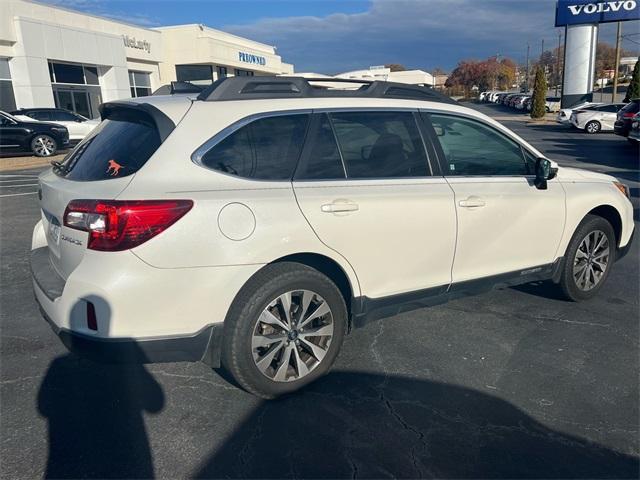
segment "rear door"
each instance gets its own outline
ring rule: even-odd
[[[124,109],[111,111],[109,118],[105,120],[65,158],[62,167],[44,172],[39,179],[40,187],[39,191],[42,216],[52,263],[60,275],[65,279],[82,260],[87,248],[87,233],[65,227],[63,218],[65,210],[70,201],[76,199],[113,199],[124,190],[135,174],[149,159],[161,144],[161,137],[152,119],[140,112]]]
[[[427,155],[416,111],[367,111],[329,111],[315,114],[299,167],[296,172],[293,185],[301,210],[321,241],[347,259],[356,272],[364,295],[371,299],[431,288],[446,289],[450,282],[456,233],[455,214],[452,190],[430,163],[434,153]]]

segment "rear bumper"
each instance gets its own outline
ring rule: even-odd
[[[223,290],[222,285],[233,284],[234,269],[225,270],[221,269],[165,270],[149,267],[130,253],[119,261],[113,256],[115,268],[102,269],[90,262],[87,266],[79,266],[66,281],[59,275],[50,261],[48,247],[39,247],[31,251],[31,266],[35,296],[44,317],[68,349],[98,361],[148,363],[186,361],[202,361],[214,367],[219,365],[223,323],[229,303],[225,297],[231,292]],[[97,321],[97,330],[91,330],[88,320],[90,305]],[[192,286],[204,286],[202,290]]]
[[[191,336],[180,336],[164,338],[134,339],[119,338],[114,339],[95,337],[59,328],[49,317],[40,305],[40,312],[68,350],[82,356],[98,362],[111,363],[143,363],[192,362],[202,361],[213,367],[219,367],[222,337],[222,324],[211,325]]]
[[[616,121],[614,124],[614,133],[618,135],[626,137],[629,135],[630,129],[630,125],[623,121]]]

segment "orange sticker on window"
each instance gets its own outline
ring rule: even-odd
[[[119,172],[122,167],[123,166],[119,164],[114,160],[109,160],[108,163],[108,168],[106,173],[110,174],[112,176],[116,176],[120,173]]]

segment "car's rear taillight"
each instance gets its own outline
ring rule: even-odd
[[[168,228],[190,210],[194,203],[190,200],[166,200],[132,201],[97,200],[72,200],[68,205],[64,214],[64,226],[89,233],[88,248],[93,250],[108,251],[120,251],[133,248],[145,242]]]
[[[623,112],[622,114],[622,118],[633,118],[635,115],[635,113],[629,112]]]

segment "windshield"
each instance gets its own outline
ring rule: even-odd
[[[0,111],[0,115],[1,115],[15,122],[19,122],[20,120],[15,117],[14,116],[3,111]]]

